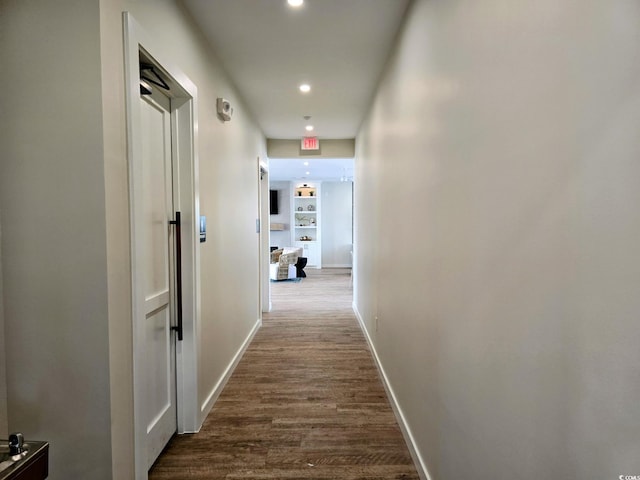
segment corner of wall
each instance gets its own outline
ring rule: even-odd
[[[110,385],[112,469],[114,478],[134,478],[134,439],[132,347],[130,262],[129,225],[129,207],[128,190],[128,167],[125,131],[124,90],[124,68],[122,28],[122,11],[126,8],[120,0],[100,1],[100,41],[101,57],[103,145],[104,157],[107,265],[109,342],[109,367]],[[123,100],[115,103],[114,98]]]
[[[2,278],[2,232],[1,215],[0,217],[0,438],[7,438],[8,434],[8,423],[7,400],[6,369],[5,346],[4,323],[4,310],[3,301]]]

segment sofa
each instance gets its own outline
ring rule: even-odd
[[[269,275],[271,280],[278,281],[306,277],[304,270],[304,266],[306,266],[307,259],[302,256],[303,252],[302,248],[290,247],[272,249],[270,261],[270,270]]]

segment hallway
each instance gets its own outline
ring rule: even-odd
[[[175,430],[201,433],[176,437],[151,478],[417,478],[439,480],[613,479],[640,475],[640,328],[640,134],[640,2],[636,0],[447,1],[417,0],[307,0],[296,10],[285,0],[0,0],[0,149],[0,439],[13,432],[50,443],[49,480],[146,480],[157,449],[148,434],[164,406],[179,399]],[[349,277],[310,277],[299,283],[274,285],[275,312],[262,318],[268,271],[271,159],[297,160],[300,167],[337,158],[353,158],[353,306],[349,297]],[[171,357],[172,335],[152,354],[141,345],[154,334],[144,310],[153,273],[168,273],[165,267],[142,268],[152,250],[139,248],[155,233],[163,243],[178,210],[182,216],[181,255],[167,252],[182,272],[183,342],[176,347],[177,362],[157,360]],[[162,143],[178,182],[172,207],[152,222],[140,221],[140,209],[159,189],[146,187],[140,82],[149,62],[171,85],[171,115],[164,107]],[[335,217],[317,195],[316,225],[297,225],[325,236]],[[389,396],[401,422],[397,427],[363,338],[368,339],[393,394]],[[281,222],[284,234],[296,232],[295,207]],[[170,388],[157,389],[148,372],[161,370]],[[349,265],[320,252],[323,267]],[[165,314],[164,332],[180,327]],[[316,282],[325,293],[319,297],[309,290]],[[406,447],[399,429],[412,433]],[[287,237],[292,244],[309,233]]]
[[[350,275],[343,270],[317,271],[310,269],[309,276],[298,283],[272,283],[273,312],[264,316],[263,323],[198,434],[175,437],[150,472],[150,479],[350,479],[419,479],[389,404],[365,340],[351,308]]]

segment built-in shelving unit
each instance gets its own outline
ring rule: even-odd
[[[307,259],[307,266],[321,268],[321,253],[320,196],[320,183],[294,183],[292,190],[293,194],[292,203],[292,219],[291,223],[292,227],[292,241],[293,245],[303,248],[303,254]]]

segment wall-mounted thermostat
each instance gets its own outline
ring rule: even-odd
[[[200,238],[200,242],[202,243],[206,241],[206,216],[200,216],[200,226],[199,230]]]

